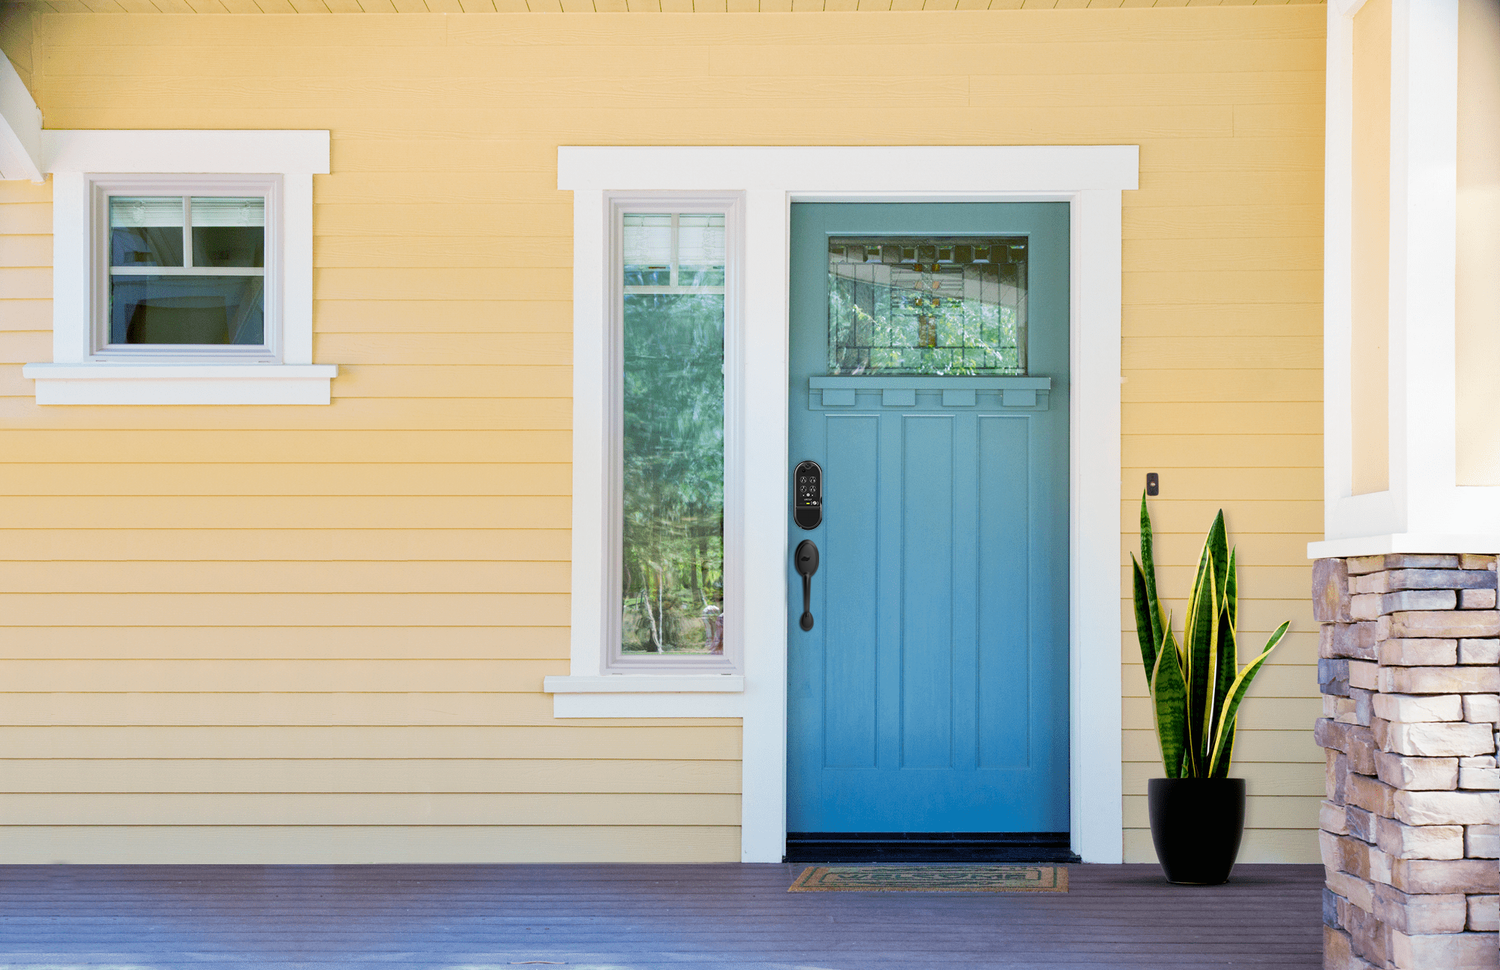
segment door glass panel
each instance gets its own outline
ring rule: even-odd
[[[1026,335],[1027,237],[928,236],[922,237],[867,236],[829,238],[829,302],[828,375],[1022,375],[1027,373]]]
[[[626,656],[722,654],[723,650],[723,585],[725,216],[721,213],[630,213],[623,215],[623,477],[622,654]]]

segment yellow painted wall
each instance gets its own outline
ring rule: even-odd
[[[1457,482],[1461,485],[1500,485],[1500,329],[1500,274],[1494,270],[1500,263],[1500,5],[1493,0],[1460,0],[1458,43],[1458,154],[1456,358],[1457,370]]]
[[[1389,488],[1389,353],[1391,0],[1368,0],[1354,17],[1352,269],[1352,490],[1355,495],[1383,491]]]
[[[1140,144],[1141,190],[1125,194],[1123,558],[1136,539],[1134,498],[1147,470],[1163,476],[1156,510],[1163,589],[1183,595],[1202,531],[1222,504],[1241,550],[1246,641],[1292,617],[1296,626],[1244,712],[1239,755],[1253,792],[1243,860],[1314,861],[1323,759],[1310,734],[1319,706],[1304,543],[1321,535],[1321,235],[1324,9],[1316,6],[857,14],[273,17],[47,15],[38,19],[34,92],[53,128],[331,128],[333,174],[315,179],[315,359],[342,365],[330,408],[37,408],[18,363],[49,358],[48,188],[5,184],[0,229],[0,518],[0,723],[0,860],[738,859],[739,722],[554,722],[541,676],[566,672],[569,492],[571,206],[554,182],[558,144]],[[1156,759],[1128,601],[1122,602],[1127,858],[1150,860],[1143,791]]]

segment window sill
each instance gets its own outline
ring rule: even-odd
[[[740,675],[698,674],[624,674],[611,676],[551,676],[544,679],[543,691],[554,695],[554,716],[561,718],[578,717],[642,717],[737,718],[743,716],[744,677]]]
[[[36,380],[36,400],[39,405],[125,404],[130,405],[326,405],[331,403],[331,381],[337,374],[337,365],[242,364],[232,363],[153,364],[126,362],[94,362],[86,363],[36,363],[23,365],[22,376]]]

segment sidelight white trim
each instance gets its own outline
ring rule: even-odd
[[[1074,850],[1087,862],[1121,862],[1123,853],[1121,714],[1120,415],[1121,191],[1137,188],[1139,150],[1134,146],[1052,146],[1044,147],[824,147],[818,148],[560,147],[559,188],[575,193],[574,313],[573,652],[570,678],[548,678],[556,717],[743,717],[742,861],[780,862],[786,845],[787,415],[789,224],[792,201],[1065,201],[1072,204],[1071,356],[1070,799]],[[743,693],[569,691],[602,675],[598,637],[603,621],[607,404],[599,382],[607,353],[599,337],[609,311],[605,273],[608,193],[738,193],[744,200],[744,337],[740,347],[743,419],[738,460],[742,515]]]

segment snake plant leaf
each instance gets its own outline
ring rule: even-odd
[[[1223,698],[1229,681],[1222,681],[1226,626],[1226,610],[1228,569],[1231,553],[1228,547],[1225,517],[1222,508],[1217,513],[1205,539],[1205,552],[1211,567],[1214,583],[1213,598],[1213,615],[1207,662],[1202,676],[1207,688],[1199,697],[1201,704],[1196,711],[1202,731],[1199,747],[1201,768],[1208,764]],[[1231,681],[1238,666],[1231,666],[1227,674]]]
[[[1214,762],[1214,768],[1209,777],[1228,777],[1228,772],[1231,766],[1237,729],[1236,718],[1230,718],[1225,735],[1224,750],[1222,756]]]
[[[1184,660],[1183,670],[1187,693],[1187,730],[1189,761],[1195,778],[1206,768],[1211,747],[1213,727],[1211,722],[1218,654],[1217,645],[1219,612],[1221,607],[1214,568],[1211,533],[1202,550],[1197,574],[1189,601],[1182,646]]]
[[[1237,571],[1236,563],[1237,549],[1232,548],[1229,553],[1227,568],[1227,574],[1224,581],[1223,594],[1228,611],[1230,624],[1237,629],[1238,596]]]
[[[1208,723],[1215,732],[1221,721],[1231,686],[1238,672],[1236,619],[1237,605],[1236,551],[1231,549],[1228,556],[1227,569],[1223,585],[1218,628],[1218,653],[1212,711]]]
[[[1242,670],[1236,678],[1215,739],[1213,756],[1209,764],[1209,775],[1213,777],[1221,759],[1225,760],[1223,770],[1227,775],[1228,767],[1227,754],[1232,746],[1233,730],[1238,708],[1257,673],[1289,628],[1289,622],[1283,622],[1271,636],[1264,651]],[[1230,744],[1225,744],[1226,734]]]
[[[1133,581],[1133,599],[1137,633],[1142,655],[1144,671],[1148,685],[1155,665],[1158,641],[1151,615],[1154,613],[1153,603],[1141,565],[1132,553]]]
[[[1212,691],[1206,699],[1205,713],[1207,729],[1203,751],[1206,757],[1210,754],[1212,745],[1223,716],[1233,682],[1238,672],[1235,632],[1229,623],[1227,610],[1221,606],[1217,617],[1215,667],[1212,677]]]
[[[1205,547],[1210,555],[1217,584],[1221,594],[1227,585],[1225,580],[1229,553],[1227,542],[1227,533],[1223,510],[1220,508],[1205,540]]]
[[[1186,688],[1181,667],[1178,647],[1172,636],[1169,617],[1164,639],[1160,646],[1151,678],[1151,698],[1165,774],[1170,779],[1184,776],[1185,752],[1190,758],[1191,748],[1186,743]]]
[[[1146,502],[1146,495],[1143,490],[1141,501],[1140,518],[1141,550],[1141,564],[1145,585],[1146,598],[1150,609],[1151,642],[1154,650],[1156,645],[1161,643],[1166,625],[1158,593],[1154,565],[1154,534]]]

